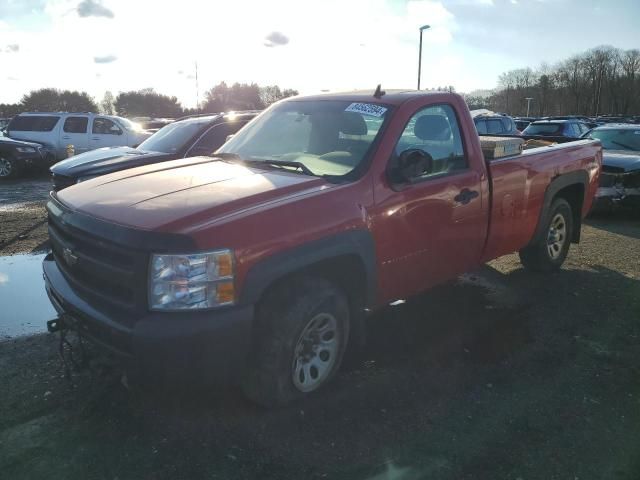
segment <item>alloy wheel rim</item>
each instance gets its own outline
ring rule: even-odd
[[[5,177],[11,174],[12,168],[10,161],[4,158],[0,157],[0,177]]]
[[[295,387],[302,392],[309,392],[318,388],[330,374],[337,358],[339,343],[339,337],[336,318],[332,315],[327,313],[320,313],[312,318],[301,332],[294,349],[292,371],[292,380]]]
[[[563,247],[566,241],[566,232],[567,228],[565,219],[562,214],[558,213],[552,219],[549,230],[547,240],[547,248],[550,257],[555,260],[561,255]]]

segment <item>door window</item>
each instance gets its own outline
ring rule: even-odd
[[[209,129],[196,143],[189,153],[194,155],[199,154],[207,155],[213,153],[225,143],[227,136],[237,132],[246,122],[237,123],[224,123],[216,125]]]
[[[77,117],[69,116],[65,121],[63,127],[63,131],[67,133],[74,133],[78,134],[87,133],[88,119],[87,117]]]
[[[419,111],[410,119],[395,148],[396,159],[404,151],[408,149],[419,149],[430,155],[434,161],[430,171],[416,172],[415,179],[436,177],[468,169],[468,162],[465,155],[457,118],[451,106],[445,105],[430,106]]]
[[[105,118],[94,118],[92,128],[92,134],[122,135],[122,131],[115,122]]]

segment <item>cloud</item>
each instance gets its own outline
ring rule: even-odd
[[[20,50],[20,46],[17,44],[10,44],[6,46],[5,51],[9,53],[15,53],[19,51]]]
[[[77,11],[79,16],[84,18],[89,17],[97,17],[114,18],[114,13],[109,9],[101,4],[100,0],[82,0],[77,7]]]
[[[105,56],[94,56],[94,63],[100,64],[104,64],[111,63],[117,60],[117,56],[113,55],[107,55]]]
[[[8,275],[4,273],[0,273],[0,285],[2,285],[8,283],[9,279]]]
[[[277,31],[273,31],[265,37],[264,46],[269,47],[274,47],[281,46],[285,45],[289,43],[289,38],[281,32]]]

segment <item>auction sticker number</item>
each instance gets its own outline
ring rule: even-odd
[[[388,108],[378,105],[365,103],[351,103],[344,111],[358,113],[369,116],[380,117],[384,115]]]

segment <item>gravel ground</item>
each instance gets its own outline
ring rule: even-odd
[[[48,194],[51,189],[51,182],[48,176],[44,175],[34,178],[25,178],[0,182],[0,189],[0,248],[0,255],[7,255],[22,253],[33,253],[46,250],[48,241],[46,225],[46,213],[44,207]]]
[[[351,359],[332,385],[307,401],[269,412],[248,404],[234,388],[216,392],[193,389],[179,391],[169,385],[150,392],[124,388],[119,370],[101,357],[92,357],[91,366],[66,378],[57,352],[59,339],[53,335],[30,336],[0,343],[0,469],[4,478],[93,479],[270,478],[419,479],[640,479],[640,216],[621,215],[588,220],[581,244],[573,246],[563,271],[548,276],[525,273],[515,255],[503,257],[479,271],[371,317],[369,342],[364,352]],[[1,254],[29,251],[47,239],[37,227],[26,234],[33,240],[21,239],[1,248]],[[3,227],[12,219],[25,230],[44,217],[33,212],[0,217]]]

